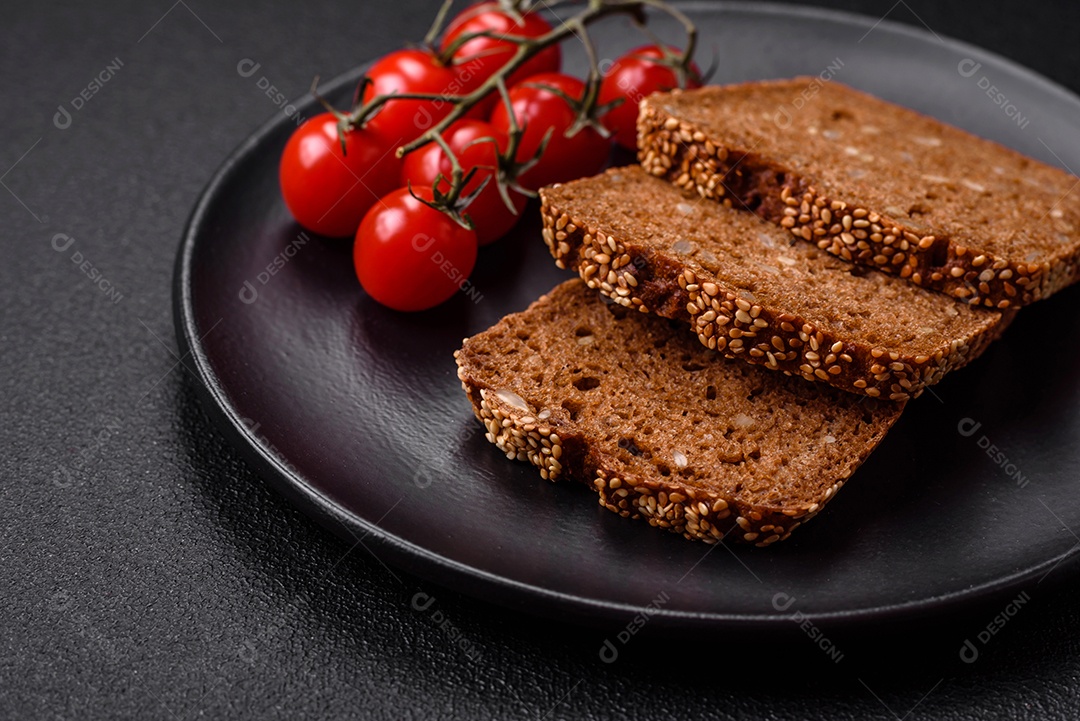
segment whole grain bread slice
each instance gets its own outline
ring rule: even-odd
[[[559,266],[577,270],[588,285],[626,307],[685,322],[704,345],[731,357],[873,397],[903,402],[978,356],[1005,326],[1015,311],[998,311],[964,305],[891,276],[863,270],[810,245],[797,242],[783,230],[750,214],[703,202],[635,165],[590,178],[541,189],[543,235]]]
[[[624,517],[647,519],[650,524],[711,543],[727,535],[762,547],[783,539],[822,509],[885,435],[900,414],[904,404],[877,401],[725,359],[703,347],[675,323],[637,313],[604,300],[577,278],[562,284],[520,313],[509,315],[488,330],[467,339],[455,354],[460,380],[489,439],[510,458],[533,463],[548,480],[569,479],[587,484],[600,493],[600,504]]]
[[[937,120],[833,82],[805,77],[652,95],[641,103],[638,125],[640,161],[648,171],[732,207],[749,209],[830,253],[946,293],[962,301],[1003,309],[1030,304],[1076,281],[1080,274],[1080,181],[1075,176]]]

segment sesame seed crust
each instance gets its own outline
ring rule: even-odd
[[[876,347],[818,326],[785,308],[747,298],[745,292],[711,273],[700,265],[656,245],[616,237],[604,228],[591,227],[560,209],[551,197],[556,193],[541,189],[542,234],[559,268],[575,269],[588,286],[627,308],[686,322],[701,344],[726,356],[813,381],[824,382],[855,394],[901,402],[919,396],[924,389],[977,357],[1007,326],[1015,311],[988,313],[984,324],[962,337],[951,339],[930,353],[910,353],[899,347]]]
[[[478,418],[487,430],[485,437],[512,460],[527,461],[539,468],[541,477],[554,481],[562,474],[563,468],[560,459],[563,454],[561,438],[551,424],[537,419],[534,415],[527,413],[523,415],[521,410],[501,399],[495,394],[481,388],[479,392],[479,405],[475,408]]]
[[[618,464],[605,451],[601,443],[591,440],[570,418],[555,414],[542,421],[538,420],[539,413],[529,401],[514,393],[485,386],[475,375],[467,351],[455,351],[458,377],[471,403],[474,414],[486,430],[485,437],[510,459],[531,463],[539,469],[541,477],[551,481],[566,480],[586,484],[599,494],[599,505],[625,518],[646,520],[650,525],[710,544],[720,541],[730,541],[764,547],[786,539],[799,527],[816,516],[842,487],[878,442],[880,436],[859,455],[849,457],[846,464],[836,470],[837,479],[814,500],[793,505],[770,506],[748,503],[738,498],[696,488],[668,479],[620,476],[613,470]]]
[[[753,148],[727,147],[691,123],[674,117],[662,108],[664,94],[655,95],[642,101],[638,122],[639,161],[645,170],[684,189],[736,209],[746,208],[746,199],[753,195],[756,214],[788,230],[792,235],[845,260],[903,278],[917,285],[945,293],[965,303],[1003,310],[1026,306],[1080,280],[1080,244],[1073,243],[1042,263],[1002,257],[978,250],[978,240],[930,234],[880,209],[864,208],[844,198],[826,196],[814,187],[812,178],[802,178],[778,161],[756,154]]]

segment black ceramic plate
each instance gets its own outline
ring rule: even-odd
[[[180,249],[174,290],[178,336],[202,382],[208,406],[225,431],[275,487],[336,531],[358,539],[384,562],[471,594],[531,612],[580,619],[625,617],[660,597],[652,626],[778,626],[796,609],[818,621],[853,622],[906,616],[1007,592],[1040,580],[1080,547],[1069,527],[1080,530],[1080,396],[1078,294],[1071,290],[1029,309],[982,359],[913,403],[889,436],[827,511],[785,543],[766,549],[702,545],[607,513],[589,488],[543,482],[531,466],[509,461],[484,439],[456,380],[452,353],[463,339],[525,305],[566,277],[555,269],[540,239],[535,206],[516,235],[483,252],[473,279],[482,300],[458,297],[435,311],[407,316],[386,310],[365,296],[353,277],[348,244],[315,238],[303,243],[278,194],[276,161],[295,123],[280,115],[244,143],[218,171],[195,208]],[[687,8],[701,31],[704,51],[717,50],[720,82],[809,74],[828,76],[948,121],[1048,162],[1080,169],[1080,100],[1041,78],[985,51],[885,21],[792,8],[711,4]],[[641,40],[618,20],[596,34],[605,55],[613,58]],[[340,77],[327,91],[344,101],[358,75]],[[583,69],[582,55],[567,47],[569,70]],[[675,26],[660,22],[660,33],[678,39]],[[305,116],[318,111],[311,102],[298,103]]]

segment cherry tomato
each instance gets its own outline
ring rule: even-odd
[[[517,18],[501,9],[499,2],[482,2],[465,9],[452,20],[445,32],[441,47],[444,51],[461,35],[486,31],[502,37],[477,37],[464,43],[453,55],[454,64],[467,92],[477,88],[511,59],[519,46],[514,42],[503,38],[510,37],[536,38],[551,31],[551,26],[538,13],[526,13]],[[525,78],[543,72],[559,72],[561,65],[561,49],[556,43],[546,48],[531,58],[507,78],[506,84],[508,88]],[[497,94],[492,94],[482,104],[487,114],[498,100]]]
[[[441,64],[431,52],[418,49],[406,49],[390,53],[376,62],[366,74],[370,82],[364,93],[362,101],[367,102],[377,95],[389,95],[397,93],[429,93],[447,95],[462,94],[463,88],[456,71],[449,66]],[[373,117],[371,123],[393,137],[399,145],[415,138],[451,112],[453,107],[449,102],[438,100],[389,100]]]
[[[477,254],[477,241],[475,231],[464,228],[444,213],[424,205],[403,188],[392,192],[371,208],[360,224],[354,246],[354,266],[359,280],[365,291],[378,302],[398,311],[418,311],[433,307],[450,298],[466,281],[474,266]],[[428,200],[432,199],[432,188],[413,187],[413,193]]]
[[[454,123],[443,135],[465,173],[474,167],[478,169],[473,178],[466,186],[463,195],[469,194],[487,179],[487,184],[464,210],[473,223],[481,246],[499,239],[516,224],[527,202],[527,197],[513,190],[508,191],[517,213],[512,212],[505,204],[496,183],[497,152],[505,152],[508,140],[506,135],[486,122],[464,118]],[[451,161],[437,144],[431,143],[404,157],[402,184],[417,186],[433,186],[440,173],[444,177],[439,186],[439,191],[449,191],[452,168]],[[494,139],[495,144],[483,139]]]
[[[620,98],[625,101],[605,114],[601,119],[604,126],[611,131],[616,142],[627,149],[636,150],[636,126],[639,102],[652,93],[671,90],[680,86],[676,72],[668,66],[653,60],[665,58],[663,51],[658,45],[648,45],[636,49],[618,58],[605,75],[602,81],[598,103],[603,105]],[[701,73],[695,63],[688,74],[686,88],[696,88],[701,86]],[[669,52],[678,53],[678,48],[669,48]]]
[[[545,134],[551,129],[551,137],[539,162],[519,177],[519,181],[524,188],[535,189],[557,182],[563,182],[597,173],[602,169],[609,157],[610,142],[592,128],[584,127],[568,138],[566,132],[576,120],[576,114],[564,97],[538,86],[552,87],[577,100],[583,98],[585,87],[581,80],[560,73],[544,73],[527,78],[508,92],[517,124],[524,129],[518,152],[518,161],[526,161],[534,156]],[[492,112],[491,125],[507,134],[510,128],[510,118],[505,103],[499,103]]]
[[[330,113],[323,113],[306,121],[292,135],[286,145],[279,164],[279,179],[283,197],[289,210],[298,223],[312,232],[331,237],[353,236],[368,209],[383,195],[399,186],[400,164],[394,155],[392,143],[378,130],[369,126],[347,132],[344,156],[339,138],[337,117]]]

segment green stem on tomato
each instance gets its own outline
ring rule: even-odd
[[[482,31],[462,34],[437,55],[442,63],[448,63],[455,52],[471,40],[482,37],[499,39],[517,45],[513,56],[477,88],[467,94],[400,93],[379,95],[362,104],[355,102],[350,113],[344,114],[334,111],[342,128],[361,127],[387,103],[396,100],[434,100],[452,104],[452,110],[423,133],[396,149],[399,158],[432,142],[437,142],[451,160],[453,167],[450,191],[439,194],[436,204],[449,203],[444,209],[462,223],[459,204],[468,201],[461,194],[473,173],[465,174],[442,136],[447,129],[492,92],[497,92],[509,107],[506,79],[537,54],[573,35],[582,41],[591,65],[584,96],[576,105],[578,118],[566,134],[571,135],[586,126],[600,128],[595,118],[599,110],[608,109],[597,107],[601,77],[596,51],[587,30],[588,25],[610,15],[629,15],[641,26],[645,21],[645,10],[649,8],[665,13],[683,25],[688,39],[676,65],[680,86],[685,84],[697,42],[697,30],[685,13],[662,0],[588,0],[584,8],[543,35],[530,38]],[[498,178],[500,193],[508,206],[512,207],[508,186],[525,193],[515,181],[516,176],[535,163],[550,138],[550,132],[545,136],[536,157],[524,163],[516,163],[516,152],[522,137],[512,110],[509,114],[512,124],[507,158],[501,157]],[[423,42],[433,49],[453,1],[445,0]],[[516,19],[534,9],[531,0],[498,0],[499,7]],[[544,3],[548,9],[564,7],[571,0],[554,0]],[[357,92],[359,98],[364,88],[363,81]]]
[[[401,157],[432,141],[435,134],[440,134],[496,88],[499,80],[507,77],[542,50],[563,40],[577,32],[577,27],[582,27],[601,18],[611,15],[632,13],[640,9],[643,0],[590,0],[586,8],[569,20],[563,22],[544,35],[534,38],[517,38],[508,36],[504,38],[518,45],[512,58],[473,92],[443,99],[455,105],[450,113],[424,133],[398,149],[397,156]]]
[[[430,48],[434,47],[439,35],[442,31],[447,16],[455,0],[444,0],[429,30],[424,39],[424,45]]]
[[[666,13],[679,23],[683,25],[687,38],[686,44],[681,54],[676,71],[679,85],[684,87],[690,74],[692,59],[696,50],[698,36],[696,27],[687,15],[677,8],[661,0],[642,0],[643,4]],[[662,43],[655,43],[663,49],[667,46]]]

